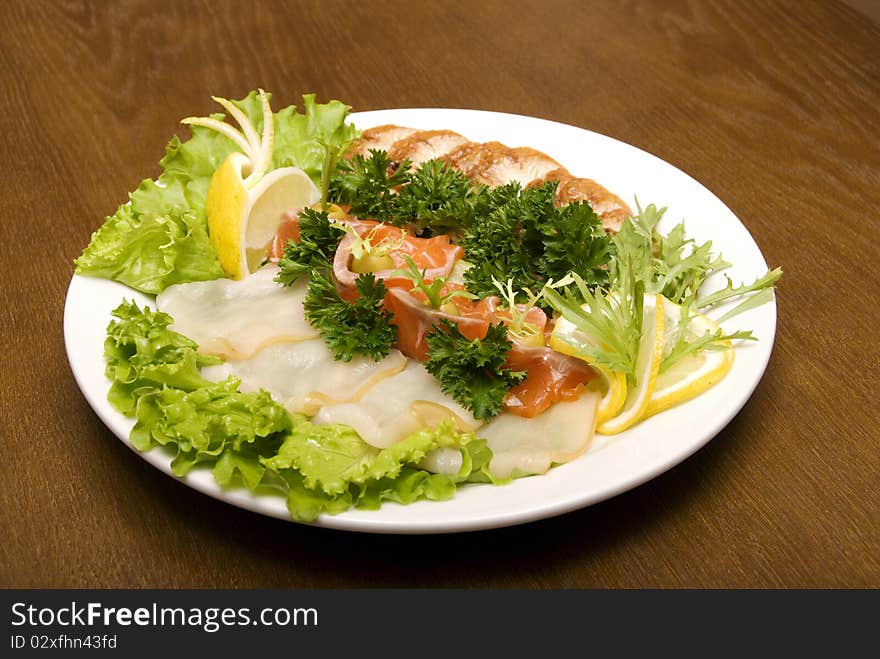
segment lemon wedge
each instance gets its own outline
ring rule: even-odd
[[[648,404],[642,418],[646,418],[696,396],[715,384],[725,376],[732,366],[734,358],[734,350],[705,350],[686,356],[658,376]],[[666,321],[665,340],[669,349],[677,336],[681,307],[661,296]],[[707,332],[714,333],[720,328],[714,321],[701,314],[693,314],[690,319],[686,338],[692,340],[701,336]]]
[[[664,306],[659,295],[647,294],[644,298],[642,334],[638,350],[635,373],[635,386],[627,389],[624,404],[616,415],[597,426],[597,431],[601,434],[617,434],[641,420],[653,394],[663,355],[665,342],[664,319]]]
[[[589,384],[589,388],[597,389],[602,396],[599,402],[597,412],[597,424],[600,425],[617,414],[625,402],[627,390],[626,378],[622,373],[614,372],[593,363],[583,350],[584,345],[591,345],[596,343],[573,323],[561,316],[556,322],[549,340],[550,347],[558,352],[581,359],[589,363],[599,373],[600,377]]]
[[[297,210],[316,203],[320,198],[320,192],[305,172],[298,168],[289,167],[273,170],[261,178],[249,189],[245,182],[250,160],[245,154],[236,152],[230,155],[212,176],[206,202],[209,236],[218,256],[222,268],[232,278],[241,279],[258,268],[266,254],[267,245],[277,231],[283,213],[288,210]]]
[[[212,176],[207,195],[206,208],[209,236],[225,273],[233,279],[241,279],[259,268],[266,254],[267,245],[275,234],[285,211],[298,210],[316,203],[320,198],[320,192],[305,171],[295,167],[279,168],[266,173],[271,164],[274,139],[274,120],[267,96],[263,90],[259,90],[263,113],[263,133],[259,136],[251,120],[237,107],[227,99],[213,97],[241,126],[240,132],[227,124],[210,117],[187,117],[181,123],[201,126],[215,130],[232,140],[241,149],[229,155]]]

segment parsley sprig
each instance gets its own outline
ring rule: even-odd
[[[330,184],[330,199],[336,203],[350,206],[350,214],[363,219],[375,219],[381,222],[394,223],[396,219],[396,188],[409,182],[410,163],[406,161],[395,166],[386,152],[370,149],[368,158],[358,153],[350,160],[340,160],[337,173]]]
[[[299,211],[299,242],[289,240],[284,250],[284,254],[278,265],[281,270],[275,280],[288,287],[302,276],[308,274],[315,268],[326,268],[330,266],[339,243],[345,232],[341,225],[330,220],[327,212],[309,208]]]
[[[349,361],[356,355],[366,355],[377,361],[387,356],[397,340],[397,328],[391,323],[391,315],[382,305],[387,288],[371,274],[361,274],[354,283],[359,297],[353,304],[341,298],[332,279],[332,262],[340,240],[345,234],[345,226],[330,220],[326,212],[308,208],[299,213],[300,242],[289,241],[285,248],[284,256],[279,262],[280,271],[275,280],[288,287],[305,274],[309,276],[306,295],[303,303],[307,319],[323,338],[337,360]]]
[[[353,215],[412,228],[419,235],[451,234],[464,247],[467,261],[472,265],[464,275],[468,290],[482,298],[495,293],[493,278],[503,282],[511,278],[516,289],[540,289],[547,280],[575,272],[592,287],[607,282],[607,267],[612,244],[593,209],[584,201],[558,207],[555,202],[557,182],[549,182],[541,186],[525,189],[515,182],[493,188],[471,182],[464,174],[439,161],[428,161],[413,171],[407,161],[395,169],[386,152],[370,150],[369,157],[357,156],[342,165],[333,186],[335,203],[350,204]]]
[[[388,355],[392,346],[397,342],[397,328],[392,322],[391,314],[382,306],[387,291],[383,283],[371,274],[360,274],[356,280],[355,287],[359,297],[355,302],[349,303],[341,298],[334,284],[329,270],[314,270],[311,274],[306,296],[303,304],[307,319],[322,337],[332,352],[336,360],[349,361],[356,355],[365,355],[377,362]]]
[[[503,281],[511,279],[515,290],[527,289],[538,290],[550,279],[560,278],[571,272],[578,274],[587,284],[593,287],[607,282],[607,266],[611,252],[611,239],[602,227],[601,222],[587,202],[578,202],[562,207],[555,206],[556,182],[549,182],[539,187],[522,189],[516,184],[510,184],[492,191],[486,207],[487,212],[477,215],[462,239],[466,259],[475,265],[464,274],[468,289],[482,297],[493,294],[495,290],[493,279]]]
[[[435,331],[426,338],[429,349],[429,359],[425,365],[427,370],[439,380],[442,391],[471,411],[475,418],[487,420],[497,416],[501,411],[504,399],[510,388],[523,380],[527,374],[523,371],[513,371],[504,367],[512,343],[507,337],[507,329],[501,324],[490,326],[484,339],[469,340],[462,335],[455,324],[442,320],[434,326]]]
[[[429,232],[434,235],[459,231],[462,226],[467,226],[472,219],[475,211],[474,197],[477,193],[471,181],[462,173],[449,167],[441,161],[432,160],[424,163],[410,174],[407,184],[401,188],[394,205],[394,211],[397,223],[411,225],[416,234],[422,235]]]

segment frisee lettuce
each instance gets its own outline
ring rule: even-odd
[[[551,307],[594,341],[579,348],[594,363],[634,379],[641,334],[641,320],[645,294],[660,294],[681,307],[678,332],[667,351],[659,368],[663,373],[685,356],[705,350],[729,349],[733,340],[755,340],[750,331],[725,332],[721,329],[693,337],[688,332],[693,310],[704,310],[735,298],[750,295],[722,317],[722,321],[773,299],[773,287],[783,273],[779,267],[750,283],[735,287],[729,278],[726,288],[701,296],[700,291],[709,275],[731,265],[712,251],[711,241],[700,244],[686,237],[683,222],[664,235],[656,229],[666,210],[651,204],[644,208],[637,202],[637,213],[623,224],[619,233],[612,238],[612,256],[608,266],[608,285],[595,288],[575,273],[571,274],[576,286],[557,291],[558,285],[546,285],[540,294]]]
[[[443,292],[447,285],[447,277],[435,277],[428,283],[426,276],[427,271],[426,267],[420,270],[413,260],[409,255],[403,254],[406,267],[394,271],[394,275],[408,278],[413,284],[410,294],[420,290],[425,296],[428,304],[434,309],[439,309],[456,298],[465,298],[471,300],[477,299],[475,295],[463,290],[453,288]]]
[[[743,330],[731,333],[726,333],[720,328],[713,332],[707,331],[702,335],[696,336],[691,336],[689,331],[690,323],[693,313],[690,305],[684,304],[679,307],[678,330],[672,341],[666,344],[662,360],[659,367],[659,372],[663,373],[685,357],[706,350],[725,350],[730,349],[732,341],[737,340],[751,341],[756,340],[751,331]],[[769,294],[772,300],[773,291],[768,289],[764,292]]]
[[[237,147],[229,138],[207,128],[192,125],[192,138],[182,142],[176,135],[171,139],[160,162],[162,172],[156,180],[145,179],[119,209],[93,235],[89,245],[75,262],[77,274],[113,279],[145,293],[156,294],[171,284],[214,279],[224,276],[208,236],[205,203],[212,174]],[[338,101],[317,105],[314,95],[304,95],[303,99],[304,113],[299,113],[293,105],[274,113],[275,138],[271,168],[294,166],[302,168],[316,183],[320,183],[328,143],[351,140],[357,129],[344,123],[350,107]],[[243,99],[234,102],[254,123],[258,131],[262,129],[262,112],[257,92],[252,92]],[[223,119],[221,113],[213,118]]]

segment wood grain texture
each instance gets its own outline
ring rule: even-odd
[[[880,587],[880,426],[876,404],[880,367],[877,343],[880,180],[880,26],[844,3],[783,1],[747,2],[340,2],[71,2],[15,0],[0,7],[0,127],[3,131],[0,212],[3,257],[0,446],[4,455],[0,491],[0,586],[205,587],[459,586],[464,587]],[[357,110],[424,106],[478,108],[537,116],[588,128],[639,146],[696,177],[728,204],[753,234],[770,264],[783,266],[776,348],[765,376],[747,406],[705,449],[665,475],[610,501],[554,519],[499,531],[435,537],[349,535],[266,519],[214,501],[157,472],[113,438],[82,397],[67,365],[60,321],[72,263],[100,223],[142,178],[157,175],[162,148],[183,116],[213,111],[210,94],[238,97],[259,85],[274,91],[278,102],[294,102],[303,91],[345,100]]]

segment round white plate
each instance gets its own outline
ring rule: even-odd
[[[759,340],[737,347],[733,369],[719,384],[697,397],[613,437],[598,436],[590,450],[573,462],[555,467],[546,475],[519,479],[505,486],[471,485],[461,487],[453,499],[446,502],[421,501],[408,506],[386,503],[377,511],[352,510],[335,516],[323,515],[313,524],[345,530],[384,533],[429,533],[465,531],[514,525],[553,516],[599,502],[647,481],[684,460],[714,437],[746,403],[762,376],[772,351],[776,322],[775,301],[742,314],[725,324],[725,330],[751,329]],[[635,196],[644,207],[650,203],[669,207],[660,228],[663,233],[683,219],[689,236],[700,242],[708,240],[734,265],[725,272],[737,283],[753,280],[766,272],[767,264],[747,229],[719,199],[694,179],[667,163],[628,144],[580,128],[525,116],[456,109],[396,109],[353,114],[350,119],[361,129],[388,123],[425,129],[452,129],[475,141],[497,140],[510,146],[530,146],[550,155],[577,176],[593,178],[634,206]],[[111,310],[125,298],[155,307],[153,300],[118,283],[74,275],[69,288],[64,315],[64,332],[68,356],[74,375],[87,400],[107,426],[126,444],[133,421],[116,412],[106,400],[109,381],[104,377],[103,344]],[[244,490],[224,490],[217,485],[208,470],[195,470],[182,480],[193,488],[234,505],[277,518],[290,519],[282,497],[254,496]],[[170,476],[169,454],[156,449],[138,455]],[[707,286],[713,290],[725,283],[718,274]]]

